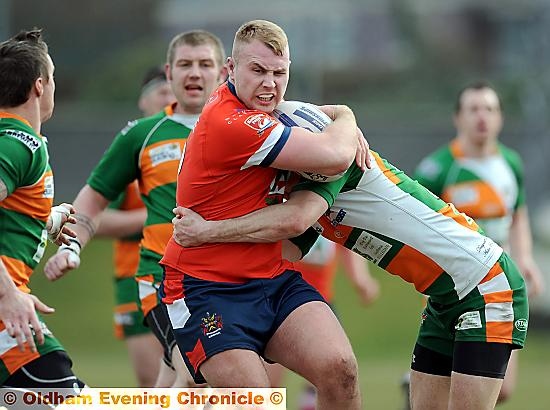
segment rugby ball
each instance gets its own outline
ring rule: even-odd
[[[314,133],[322,132],[325,127],[332,122],[331,118],[319,109],[316,105],[305,102],[295,101],[283,101],[273,110],[273,115],[282,123],[287,126],[294,127],[300,127],[305,128]],[[338,179],[342,177],[344,173],[332,176],[306,171],[295,171],[305,178],[317,182],[330,182]]]

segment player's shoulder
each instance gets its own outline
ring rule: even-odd
[[[146,135],[161,122],[165,121],[167,117],[166,113],[163,111],[150,116],[132,120],[128,122],[124,128],[118,134],[125,135]]]
[[[499,142],[498,145],[499,151],[502,156],[507,163],[513,168],[516,173],[521,171],[523,162],[521,157],[518,151],[503,144]]]
[[[420,161],[414,173],[416,176],[420,175],[430,179],[435,179],[448,168],[448,164],[453,161],[453,156],[449,143],[438,148],[427,155]]]
[[[33,155],[46,145],[46,140],[38,135],[29,127],[21,126],[14,122],[8,122],[4,124],[0,124],[0,140],[3,145],[8,145],[14,147],[26,147]]]

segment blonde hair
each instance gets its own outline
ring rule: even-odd
[[[259,40],[277,55],[282,56],[288,47],[288,39],[283,29],[275,23],[264,20],[252,20],[242,25],[237,31],[234,40],[232,53],[234,60],[239,51],[239,47],[244,43],[248,44],[255,40]]]

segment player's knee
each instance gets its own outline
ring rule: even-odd
[[[334,396],[335,399],[347,400],[354,397],[359,394],[358,383],[358,367],[357,362],[353,354],[335,356],[334,358],[326,362],[323,373],[325,376],[320,378],[320,384],[316,386],[321,394]]]

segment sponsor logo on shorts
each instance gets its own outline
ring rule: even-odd
[[[455,329],[459,331],[460,330],[465,330],[469,329],[482,328],[482,324],[480,314],[477,310],[472,312],[467,312],[463,314],[459,317],[456,326],[455,324]]]
[[[39,149],[42,144],[41,140],[37,137],[25,132],[17,130],[11,130],[9,129],[4,131],[5,135],[7,135],[16,139],[23,143],[26,146],[34,153]]]
[[[203,334],[209,338],[211,338],[220,334],[223,327],[223,323],[221,315],[216,313],[210,314],[208,311],[205,318],[204,316],[201,320],[201,327]]]
[[[517,319],[514,324],[517,330],[520,331],[524,332],[527,331],[528,325],[528,320],[526,319]]]

